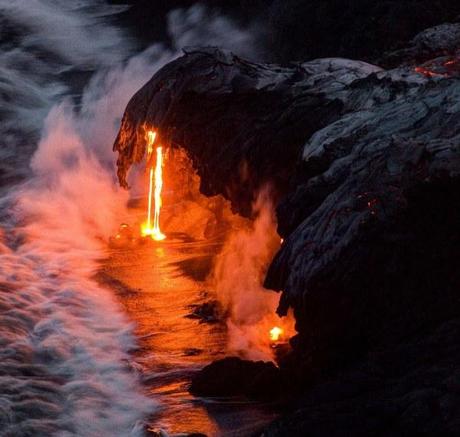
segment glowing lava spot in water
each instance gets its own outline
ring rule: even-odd
[[[160,212],[162,204],[161,196],[163,181],[162,169],[163,165],[163,154],[162,147],[158,146],[156,149],[156,162],[155,169],[151,165],[149,172],[149,186],[148,203],[147,220],[142,227],[142,235],[148,236],[157,241],[165,240],[166,236],[161,232],[160,225]],[[156,137],[156,132],[152,131],[148,131],[147,136],[148,145],[147,150],[147,162],[150,162]],[[154,197],[154,205],[153,226],[152,224],[152,194]]]
[[[272,328],[269,333],[270,335],[270,340],[273,341],[279,341],[283,334],[283,329],[280,328],[275,326],[275,327]]]

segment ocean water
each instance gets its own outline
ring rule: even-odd
[[[0,436],[135,436],[162,427],[169,432],[205,431],[210,435],[244,435],[274,416],[271,411],[241,401],[196,400],[187,395],[185,384],[189,374],[214,357],[224,356],[226,334],[217,326],[205,326],[184,317],[187,306],[202,299],[203,285],[196,274],[204,268],[201,263],[217,252],[220,242],[179,240],[167,243],[163,248],[110,249],[109,242],[122,222],[131,220],[134,212],[128,207],[130,194],[116,184],[112,146],[125,105],[136,90],[166,63],[178,56],[183,45],[223,45],[247,55],[256,50],[255,36],[223,17],[210,13],[201,6],[171,12],[168,17],[170,44],[153,44],[140,53],[128,30],[117,27],[114,19],[124,8],[107,4],[101,0],[0,0],[0,255]],[[183,291],[171,307],[172,297],[177,290]]]

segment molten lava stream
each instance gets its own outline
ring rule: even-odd
[[[156,160],[155,171],[152,165],[149,171],[149,187],[148,200],[147,221],[143,225],[141,230],[143,236],[148,236],[157,241],[165,240],[166,236],[162,232],[160,228],[160,213],[162,204],[162,200],[161,196],[163,184],[163,150],[161,146],[157,146],[156,149]],[[147,148],[147,162],[150,162],[153,151],[153,147],[157,135],[155,131],[150,130],[147,134],[148,147]],[[154,210],[153,227],[152,224],[152,196],[154,193]]]

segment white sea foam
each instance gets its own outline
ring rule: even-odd
[[[114,159],[111,148],[124,107],[136,90],[167,62],[180,55],[182,44],[227,45],[230,49],[255,50],[251,33],[237,27],[229,20],[209,13],[200,6],[170,14],[171,46],[155,44],[140,54],[130,57],[132,45],[126,33],[110,24],[110,17],[120,10],[97,0],[0,0],[0,15],[2,39],[0,46],[1,150],[4,195],[0,199],[2,212],[0,234],[0,411],[0,435],[69,436],[116,436],[143,435],[143,423],[156,406],[145,395],[136,375],[129,366],[129,350],[135,346],[131,325],[110,291],[97,283],[94,276],[105,253],[106,241],[126,215],[127,193],[119,189],[114,178]],[[77,103],[73,100],[76,91],[71,74],[80,77],[86,71],[95,72]],[[18,175],[26,179],[12,188],[8,178]]]

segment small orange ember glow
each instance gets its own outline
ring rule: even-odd
[[[457,54],[454,58],[445,59],[435,59],[415,68],[415,72],[423,75],[429,78],[445,78],[454,76],[458,77],[460,74],[460,58]]]
[[[275,342],[280,340],[280,339],[283,335],[283,329],[280,328],[275,326],[275,327],[272,328],[269,333],[270,333],[270,340]]]
[[[431,78],[438,77],[445,77],[449,76],[445,73],[439,73],[435,71],[425,67],[417,67],[415,68],[415,72],[416,72],[423,75],[427,77],[433,77]]]
[[[147,221],[142,226],[142,235],[148,236],[157,241],[165,240],[166,236],[161,232],[160,225],[160,212],[162,204],[161,196],[163,181],[162,169],[163,165],[163,156],[162,147],[160,146],[156,148],[156,161],[155,170],[152,165],[149,171],[149,189],[148,202]],[[148,145],[147,150],[147,159],[149,162],[153,152],[153,147],[156,137],[156,132],[152,131],[148,131],[147,136]],[[152,224],[152,194],[154,197],[154,209],[153,226]]]

